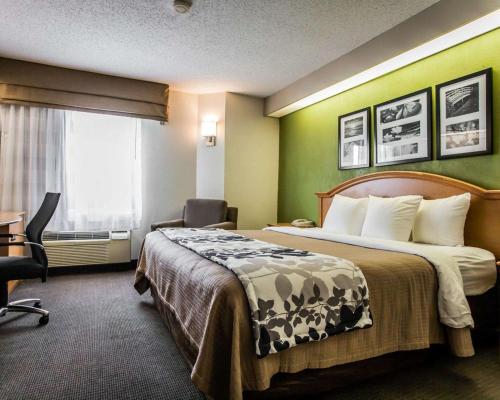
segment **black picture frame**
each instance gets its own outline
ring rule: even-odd
[[[492,119],[492,68],[488,68],[440,84],[435,86],[436,105],[437,137],[436,142],[437,146],[437,159],[440,160],[492,154],[493,150]],[[446,89],[456,85],[462,82],[467,86],[466,82],[484,76],[484,88],[481,94],[479,83],[470,83],[469,87],[477,84],[477,98],[478,112],[473,112],[460,114],[461,119],[476,118],[472,120],[450,123],[450,125],[446,125],[447,120],[452,119],[442,115],[447,113],[446,107],[442,107],[442,101],[446,102],[446,97],[442,98],[443,95],[446,96]],[[481,141],[480,134],[480,126],[484,126],[485,134],[484,142],[485,146],[485,150],[474,150],[462,152],[455,152],[451,154],[443,154],[443,149],[447,147],[443,145],[443,136],[442,122],[445,127],[474,122],[477,118],[478,124],[477,137],[479,146]],[[480,108],[481,103],[480,99],[484,95],[484,109]],[[484,118],[480,119],[482,113]],[[465,146],[462,147],[467,150]]]
[[[378,104],[373,107],[374,117],[375,162],[375,166],[393,165],[426,161],[432,160],[432,134],[433,130],[432,117],[432,88],[430,87],[407,94]],[[392,104],[401,102],[402,100],[418,97],[425,98],[425,105],[421,105],[420,110],[417,114],[404,117],[395,117],[394,121],[398,120],[402,123],[401,127],[404,125],[406,120],[414,120],[416,116],[422,113],[422,115],[419,119],[419,131],[421,131],[421,123],[425,124],[426,135],[424,136],[426,141],[425,145],[423,146],[425,155],[421,157],[415,157],[406,159],[402,158],[391,160],[380,160],[379,151],[381,147],[380,140],[381,137],[383,142],[383,130],[392,128],[384,128],[383,125],[392,123],[392,121],[381,124],[379,121],[379,111],[389,110],[398,106],[388,107]],[[419,149],[421,144],[416,142],[409,145]],[[405,124],[410,125],[412,123],[408,122]],[[408,146],[407,144],[400,147]],[[402,155],[402,148],[400,150]],[[410,156],[412,150],[410,150]]]
[[[371,116],[371,107],[367,107],[339,116],[338,119],[338,170],[346,170],[364,168],[370,167],[371,163],[371,148],[370,144]],[[366,156],[366,162],[361,164],[351,165],[343,164],[343,153],[345,141],[345,137],[343,137],[343,128],[342,124],[344,120],[359,114],[365,114],[363,125],[363,130],[362,134],[357,136],[362,136],[365,143],[364,147]]]

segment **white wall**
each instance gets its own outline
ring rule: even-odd
[[[181,216],[183,206],[187,198],[193,198],[196,194],[196,163],[198,108],[197,95],[170,91],[169,109],[170,121],[162,126],[158,121],[142,120],[142,180],[143,212],[141,228],[132,232],[132,258],[136,260],[144,236],[150,231],[150,226],[152,222],[176,218]]]
[[[261,229],[267,222],[276,222],[277,212],[279,141],[279,120],[263,116],[263,99],[227,93],[198,95],[172,91],[170,95],[169,108],[170,121],[162,126],[159,122],[146,120],[142,121],[143,195],[143,215],[141,228],[132,232],[132,259],[137,258],[142,241],[149,231],[152,222],[180,218],[186,199],[194,197],[226,199],[230,205],[239,207],[239,229]],[[199,136],[199,127],[202,120],[210,116],[218,117],[216,147],[205,147],[204,138]]]
[[[226,93],[225,170],[225,198],[231,206],[239,207],[238,229],[261,229],[268,223],[275,223],[277,219],[279,148],[279,119],[264,117],[264,99],[231,93]]]
[[[203,118],[214,117],[218,120],[217,125],[217,129],[216,146],[210,147],[205,146],[205,138],[198,136],[196,165],[197,170],[196,185],[196,197],[201,198],[224,199],[224,167],[225,129],[225,93],[216,93],[214,94],[206,94],[198,96],[198,129]]]

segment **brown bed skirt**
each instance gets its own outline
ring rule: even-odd
[[[262,238],[269,242],[326,254],[335,252],[345,257],[353,257],[364,273],[370,287],[371,303],[377,323],[371,328],[338,335],[327,340],[303,345],[260,359],[255,357],[248,317],[248,306],[241,284],[232,272],[170,241],[160,232],[151,233],[146,238],[137,269],[135,287],[142,294],[150,287],[157,308],[191,369],[191,379],[202,392],[218,399],[240,399],[255,395],[271,397],[276,393],[288,398],[290,392],[300,393],[300,386],[309,391],[314,379],[329,381],[321,387],[326,389],[349,382],[342,371],[352,371],[367,367],[381,373],[388,372],[377,363],[389,366],[396,361],[395,368],[402,368],[397,362],[398,352],[403,352],[403,358],[413,357],[418,350],[427,349],[432,345],[447,343],[452,353],[458,356],[472,356],[473,352],[469,329],[447,329],[439,324],[436,301],[437,280],[432,266],[418,256],[362,248],[304,238],[298,238],[267,231],[245,231],[245,236]]]
[[[448,351],[445,344],[436,344],[428,349],[391,353],[365,360],[344,364],[322,369],[307,370],[291,374],[279,373],[272,378],[271,387],[264,391],[244,391],[244,400],[287,399],[326,392],[364,380],[383,375],[430,361],[438,354]],[[156,307],[162,319],[169,330],[181,354],[192,371],[198,351],[186,338],[175,316],[159,297],[154,286],[151,286],[151,293]],[[482,341],[494,337],[495,329],[491,329],[492,319],[490,313],[486,312],[487,318],[480,312],[477,316],[480,328],[472,334]],[[496,311],[497,309],[491,305],[498,302],[494,288],[485,294],[480,296],[468,297],[469,301],[479,309],[481,304],[483,309]],[[363,375],[358,374],[360,370],[364,370]]]
[[[175,315],[165,303],[161,301],[161,297],[159,296],[155,286],[151,285],[150,289],[151,295],[154,301],[154,303],[163,321],[169,330],[180,352],[191,370],[192,370],[198,354],[198,349],[188,340],[175,316]]]
[[[244,391],[244,400],[289,399],[306,395],[312,395],[322,393],[357,382],[379,376],[423,363],[432,359],[437,353],[446,351],[446,345],[434,345],[429,349],[409,351],[392,353],[369,359],[322,369],[311,369],[291,374],[287,373],[279,373],[272,378],[271,387],[264,391]],[[179,350],[191,371],[197,358],[198,349],[186,338],[176,318],[167,305],[162,302],[154,286],[151,286],[151,293],[156,307],[163,321],[169,330]],[[360,370],[364,371],[362,375],[358,374]]]
[[[279,373],[272,378],[271,387],[264,391],[244,391],[244,400],[290,399],[303,396],[323,393],[358,382],[424,363],[433,360],[437,354],[448,352],[447,346],[443,344],[436,344],[428,349],[390,353],[378,357],[322,369],[307,370],[291,374],[285,373]],[[192,343],[186,338],[175,316],[161,300],[154,286],[151,286],[151,294],[157,309],[163,321],[169,330],[178,348],[190,370],[192,370],[197,356],[198,351]],[[478,301],[482,300],[485,296],[477,296]],[[358,374],[360,370],[364,371],[362,375]]]

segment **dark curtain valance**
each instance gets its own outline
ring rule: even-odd
[[[96,112],[164,121],[168,120],[167,109],[169,85],[76,70],[4,58],[0,58],[0,103],[22,104],[85,111]]]

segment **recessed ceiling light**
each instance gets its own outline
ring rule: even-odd
[[[190,9],[192,5],[192,1],[190,0],[174,0],[173,4],[174,6],[174,8],[178,13],[183,14],[187,13]]]

